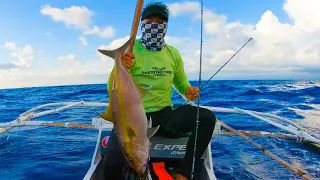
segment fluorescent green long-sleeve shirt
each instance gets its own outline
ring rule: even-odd
[[[136,57],[130,70],[130,72],[137,82],[142,88],[146,88],[152,85],[152,89],[142,98],[142,103],[146,112],[152,112],[160,110],[167,106],[171,106],[172,104],[171,98],[172,94],[172,85],[176,88],[179,93],[185,95],[185,91],[188,86],[190,86],[187,76],[184,70],[184,64],[181,55],[177,49],[167,44],[163,50],[159,51],[150,51],[144,48],[139,40],[136,40],[134,46],[133,53]],[[110,85],[110,79],[109,77],[108,85]],[[109,93],[112,88],[109,87]]]

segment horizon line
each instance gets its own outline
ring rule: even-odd
[[[94,85],[107,85],[107,83],[85,83],[81,84],[64,84],[48,85],[30,86],[19,87],[15,87],[3,88],[0,87],[0,91],[3,90],[21,89],[38,88],[58,87],[69,86],[77,86]],[[208,81],[320,81],[320,79],[224,79],[212,80],[212,79]],[[188,81],[191,82],[196,82],[197,84],[198,80],[197,79],[193,80],[194,79]],[[206,82],[209,80],[202,79],[201,83],[202,82]]]

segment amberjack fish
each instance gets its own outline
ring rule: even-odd
[[[151,87],[145,88],[140,87],[132,76],[122,63],[120,58],[123,53],[133,41],[136,38],[131,37],[126,43],[117,49],[113,50],[97,50],[101,53],[114,59],[115,61],[114,71],[110,75],[112,87],[109,98],[109,104],[106,110],[103,114],[99,114],[100,117],[108,121],[112,122],[122,150],[130,166],[139,174],[145,173],[147,162],[148,164],[150,143],[149,138],[155,134],[159,127],[149,128],[145,111],[141,102],[141,99],[147,94]]]

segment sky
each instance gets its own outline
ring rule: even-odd
[[[45,86],[106,83],[110,72],[114,64],[113,60],[98,53],[97,48],[115,49],[129,39],[136,4],[136,0],[71,0],[65,1],[29,0],[26,5],[17,0],[0,1],[0,89]],[[320,79],[320,38],[320,25],[317,21],[320,17],[320,0],[227,0],[204,0],[202,71],[202,80],[208,79],[251,37],[253,38],[212,80],[232,80],[305,79],[311,80]],[[171,13],[169,19],[168,30],[165,41],[179,50],[182,55],[189,80],[195,80],[199,77],[200,61],[200,12],[200,0],[163,0],[168,6]],[[141,36],[140,27],[137,36]],[[145,5],[151,0],[144,0]]]

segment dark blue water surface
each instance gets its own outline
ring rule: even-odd
[[[89,168],[95,146],[97,135],[97,130],[86,130],[48,127],[16,128],[5,134],[0,136],[0,180],[52,179],[67,180],[82,179]],[[320,138],[320,81],[212,81],[206,85],[202,92],[201,105],[214,106],[229,108],[237,107],[250,110],[273,113],[290,119],[306,127],[308,132]],[[213,137],[211,144],[215,173],[218,179],[301,179],[301,178],[238,136],[232,135],[221,135]],[[108,97],[105,83],[100,85],[85,85],[29,88],[0,90],[0,122],[8,122],[13,120],[25,111],[41,104],[69,101],[107,102]],[[320,179],[320,150],[308,145],[293,141],[266,138],[250,137],[255,141],[287,162],[306,171],[313,179]],[[264,122],[248,116],[222,113],[215,113],[218,118],[235,129],[250,130],[260,130],[276,132],[284,132],[277,128]],[[102,112],[104,108],[74,108],[57,114],[41,117],[35,120],[64,121],[71,121],[81,123],[91,123],[91,119],[96,116],[95,111]],[[175,91],[172,102],[176,103],[185,103]],[[9,136],[8,142],[3,142]],[[194,86],[197,82],[192,82]]]

